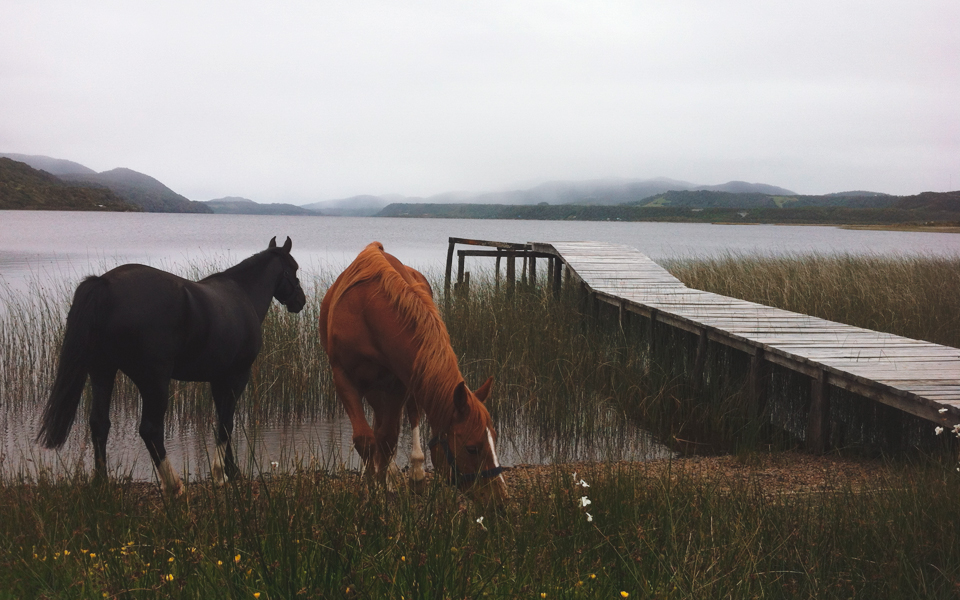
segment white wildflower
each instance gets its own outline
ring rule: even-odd
[[[934,429],[936,435],[941,435],[944,430],[944,428],[939,426]]]
[[[581,479],[577,485],[578,485],[585,488],[590,487],[588,483],[585,480]]]
[[[941,414],[946,413],[948,409],[946,408],[942,408],[937,411]]]
[[[485,517],[481,516],[475,520],[485,531],[486,529],[486,528],[483,523],[484,518]]]
[[[958,424],[953,427],[952,432],[957,435],[960,436],[960,424]]]
[[[272,468],[276,468],[279,467],[279,462],[275,461],[271,461],[270,464]]]
[[[586,496],[582,496],[580,500],[581,506],[585,507],[592,503],[592,501]]]
[[[592,522],[593,520],[593,516],[588,512],[586,512],[587,522]]]

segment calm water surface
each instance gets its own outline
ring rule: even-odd
[[[305,272],[343,268],[367,243],[376,240],[403,261],[424,271],[442,272],[449,237],[518,242],[588,240],[628,244],[656,259],[736,253],[792,254],[813,252],[894,255],[960,255],[960,234],[845,230],[833,227],[799,226],[549,221],[370,218],[59,212],[27,211],[0,211],[0,279],[17,289],[32,275],[76,279],[125,262],[140,262],[171,269],[190,262],[217,259],[230,264],[264,248],[271,237],[291,236],[295,255]]]
[[[588,240],[628,244],[657,259],[737,253],[786,254],[850,254],[960,256],[960,234],[841,230],[835,227],[598,222],[362,218],[0,211],[0,286],[16,291],[61,284],[71,289],[84,275],[97,274],[124,262],[139,262],[177,272],[190,265],[213,262],[227,266],[265,248],[270,238],[291,236],[304,281],[315,275],[335,275],[367,244],[375,239],[403,261],[435,276],[442,273],[449,236],[514,242]],[[239,454],[250,468],[252,456],[264,470],[289,468],[293,464],[357,468],[348,420],[336,416],[307,422],[273,423],[241,428]],[[502,431],[499,451],[503,464],[542,463],[557,460],[638,459],[665,456],[667,451],[629,423],[610,418],[612,446],[566,446],[559,440],[544,440],[518,427]],[[10,411],[8,399],[0,411],[0,474],[35,473],[40,468],[63,472],[76,466],[78,459],[88,469],[92,462],[84,417],[79,416],[66,451],[59,455],[33,445],[37,414]],[[136,432],[136,415],[123,415],[115,419],[108,449],[112,468],[142,481],[154,478],[145,449]],[[172,424],[167,441],[171,459],[189,477],[206,477],[210,431]],[[397,462],[405,465],[410,435],[405,430]]]

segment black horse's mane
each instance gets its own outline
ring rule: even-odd
[[[268,248],[249,257],[236,264],[231,266],[224,270],[207,276],[199,281],[205,281],[223,276],[234,276],[243,273],[253,266],[257,266],[267,255],[272,254],[282,258],[283,253],[281,248]]]

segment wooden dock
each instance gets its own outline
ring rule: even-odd
[[[463,256],[501,255],[511,262],[522,257],[530,279],[535,281],[537,258],[548,260],[548,278],[559,287],[561,270],[565,270],[565,277],[574,278],[594,301],[616,307],[622,321],[635,314],[649,319],[651,324],[670,326],[693,334],[698,339],[695,364],[702,366],[708,343],[718,343],[749,354],[754,388],[762,394],[768,365],[775,364],[810,378],[810,400],[805,442],[812,451],[825,451],[829,441],[830,387],[840,388],[950,429],[960,421],[960,349],[860,328],[690,288],[636,249],[621,245],[592,242],[534,242],[518,244],[451,238],[447,266],[448,285],[450,280],[452,256],[455,244],[494,246],[496,251],[461,250],[458,281],[463,281]]]

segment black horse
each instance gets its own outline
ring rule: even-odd
[[[91,380],[93,395],[90,423],[97,475],[106,475],[106,442],[110,427],[109,408],[117,370],[124,372],[138,388],[143,401],[139,432],[157,469],[165,492],[176,495],[182,491],[182,484],[168,461],[164,444],[164,416],[168,404],[170,379],[210,382],[218,420],[212,477],[219,483],[239,475],[231,447],[235,405],[248,383],[251,367],[262,345],[261,325],[274,297],[294,314],[304,307],[306,299],[297,277],[298,264],[291,255],[292,240],[277,248],[275,236],[267,249],[222,272],[195,282],[147,266],[135,264],[122,265],[100,276],[89,276],[78,286],[70,309],[55,382],[42,418],[38,441],[47,448],[62,447],[73,423],[88,374]]]

